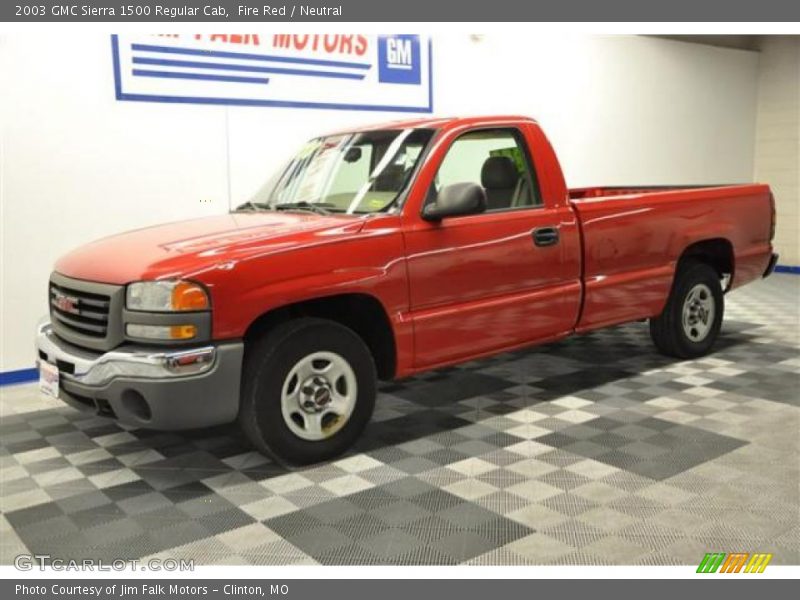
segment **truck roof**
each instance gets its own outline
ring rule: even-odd
[[[460,126],[476,126],[491,125],[497,123],[520,122],[536,122],[531,117],[518,115],[489,115],[485,116],[453,117],[433,117],[390,121],[336,130],[330,134],[347,133],[388,129],[431,128],[448,130]]]

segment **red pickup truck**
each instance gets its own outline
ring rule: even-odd
[[[775,227],[774,201],[767,185],[743,185],[678,188],[641,187],[568,189],[554,151],[537,123],[521,116],[397,122],[319,137],[309,142],[248,202],[229,214],[156,226],[109,237],[77,249],[59,260],[49,282],[50,315],[36,331],[42,389],[71,404],[137,427],[178,430],[237,421],[257,449],[297,465],[326,459],[346,450],[366,426],[376,401],[376,379],[386,380],[626,322],[648,319],[657,350],[684,359],[709,353],[721,326],[724,292],[770,274],[776,262],[771,243]]]

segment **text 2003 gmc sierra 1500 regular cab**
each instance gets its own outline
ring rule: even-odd
[[[723,292],[768,275],[776,264],[771,245],[775,224],[774,202],[767,185],[744,185],[691,188],[567,188],[555,153],[536,121],[518,116],[400,122],[320,137],[311,141],[251,199],[230,214],[152,227],[109,237],[75,250],[57,262],[49,284],[50,319],[39,326],[37,340],[42,387],[71,404],[144,428],[181,429],[238,421],[254,446],[287,462],[300,464],[326,459],[346,450],[369,421],[376,398],[376,379],[389,379],[625,322],[647,319],[657,350],[687,359],[708,353],[719,331],[723,314]]]

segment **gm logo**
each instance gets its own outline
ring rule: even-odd
[[[378,51],[379,83],[389,83],[419,85],[421,81],[420,56],[420,41],[418,35],[394,35],[390,36],[378,36]]]

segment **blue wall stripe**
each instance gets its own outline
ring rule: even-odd
[[[362,74],[333,71],[327,71],[300,69],[291,69],[275,67],[266,67],[225,63],[204,62],[133,57],[133,63],[138,64],[179,67],[210,69],[278,74],[350,79],[362,80],[366,76]]]
[[[231,82],[265,84],[269,83],[269,78],[259,78],[235,76],[217,75],[197,73],[192,73],[165,71],[155,71],[149,70],[133,69],[132,73],[134,76],[175,79],[202,80]]]
[[[31,382],[38,380],[38,370],[35,368],[30,368],[28,369],[24,369],[4,372],[0,372],[0,386]]]
[[[368,63],[363,63],[291,57],[222,51],[217,51],[142,44],[131,44],[132,50],[137,51],[157,52],[171,54],[240,59],[297,64],[302,64],[333,67],[368,69],[372,66]]]
[[[800,266],[780,265],[775,266],[775,272],[782,273],[800,274]]]

